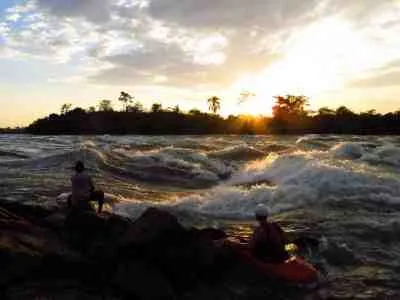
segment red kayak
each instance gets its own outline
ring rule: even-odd
[[[276,279],[296,284],[312,284],[317,282],[318,278],[318,271],[310,264],[305,261],[299,257],[295,256],[290,257],[289,259],[282,263],[270,263],[264,262],[252,256],[249,250],[245,249],[241,246],[237,247],[237,246],[230,244],[236,249],[238,253],[246,262],[269,278]]]
[[[271,278],[285,281],[298,284],[308,284],[315,283],[318,278],[318,273],[316,269],[311,265],[305,261],[298,257],[294,256],[282,263],[267,263],[254,258],[250,253],[246,253],[246,257],[249,262],[262,273]]]

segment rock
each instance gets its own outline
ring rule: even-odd
[[[192,234],[196,235],[196,238],[205,239],[212,241],[216,241],[219,240],[224,239],[228,236],[227,235],[222,229],[207,228],[199,230],[194,228],[192,228],[191,231]]]
[[[343,266],[356,265],[360,263],[360,261],[356,256],[354,252],[345,244],[337,244],[333,242],[329,243],[329,244],[328,248],[321,252],[323,256],[329,264],[337,266]]]
[[[69,245],[59,238],[55,233],[50,230],[23,218],[15,213],[16,212],[23,211],[23,207],[18,207],[14,204],[15,211],[11,211],[1,208],[0,221],[0,263],[1,267],[0,278],[0,286],[6,291],[14,282],[24,282],[34,279],[38,280],[45,277],[67,277],[69,266],[74,267],[77,265],[81,266],[85,264],[80,255],[72,250]],[[28,210],[23,213],[28,215],[28,212],[36,212],[35,209]],[[32,221],[34,216],[29,216]],[[40,217],[44,217],[41,213]]]
[[[98,240],[99,235],[103,235],[104,229],[104,221],[96,216],[95,212],[89,211],[85,211],[79,212],[77,211],[69,213],[66,219],[65,224],[65,230],[68,240],[72,247],[78,251],[82,252],[86,255],[90,254],[90,250],[94,244],[94,240]]]
[[[32,256],[37,256],[58,255],[62,256],[67,255],[74,255],[69,246],[56,235],[55,233],[48,229],[42,227],[16,215],[3,209],[0,216],[0,250],[7,251],[14,253]]]
[[[7,213],[5,214],[17,216],[20,219],[24,219],[32,222],[36,222],[41,219],[46,217],[53,213],[55,211],[45,209],[39,206],[22,205],[16,202],[10,202],[6,201],[8,202],[1,202],[0,212],[1,211],[3,211]]]
[[[250,292],[259,298],[266,297],[272,298],[268,283],[257,271],[235,255],[235,251],[219,241],[225,241],[226,235],[224,231],[210,228],[201,230],[195,229],[186,230],[171,213],[150,207],[135,223],[123,217],[105,213],[99,216],[92,212],[73,213],[68,215],[63,211],[43,211],[38,208],[26,208],[16,204],[3,208],[0,202],[0,263],[2,270],[0,274],[0,298],[21,299],[41,298],[46,299],[60,298],[99,299],[184,299],[187,294],[193,299],[203,299],[208,293],[201,293],[205,289],[209,291],[207,298],[246,299]],[[313,242],[304,240],[306,246]],[[65,296],[60,290],[65,291]]]
[[[217,229],[210,228],[206,228],[201,230],[191,229],[192,239],[192,244],[193,250],[196,254],[196,263],[203,277],[207,277],[211,279],[217,273],[216,266],[216,261],[222,253],[220,246],[223,242],[227,236],[225,232],[221,230]]]
[[[58,211],[60,212],[56,212],[48,216],[43,219],[44,224],[45,224],[49,227],[55,229],[60,229],[64,228],[67,217],[68,216],[66,211]]]
[[[160,238],[168,234],[168,238],[178,237],[181,235],[186,233],[186,231],[174,216],[173,216],[167,212],[160,210],[156,208],[148,208],[139,219],[135,221],[122,238],[119,245],[138,244],[143,244],[156,242]]]
[[[149,264],[140,260],[132,260],[119,263],[113,282],[113,283],[121,292],[125,296],[130,298],[134,297],[145,300],[148,299],[174,299],[174,293],[170,284],[161,273],[161,272]]]
[[[126,233],[133,223],[128,219],[123,217],[108,213],[103,213],[100,217],[104,220],[105,224],[105,227],[108,237],[119,241]]]
[[[19,253],[14,253],[2,249],[0,252],[0,262],[1,266],[0,279],[0,286],[2,289],[6,289],[10,283],[17,281],[22,281],[29,277],[40,265],[41,261],[37,257],[25,254]]]
[[[218,251],[213,242],[213,241],[226,235],[223,232],[211,229],[203,230],[186,230],[178,221],[174,216],[167,212],[154,208],[150,208],[135,222],[131,226],[122,240],[119,255],[121,257],[128,257],[135,253],[140,256],[145,260],[152,263],[169,279],[176,291],[183,291],[188,289],[195,285],[200,278],[211,278],[211,269]]]
[[[131,226],[120,242],[119,257],[128,258],[134,253],[146,261],[156,266],[162,273],[165,277],[169,279],[176,291],[186,289],[192,285],[196,280],[196,276],[197,270],[195,266],[197,257],[193,248],[191,237],[188,231],[184,229],[174,216],[166,212],[154,208],[150,208],[135,222]]]

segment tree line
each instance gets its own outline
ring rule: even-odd
[[[135,98],[126,92],[122,91],[119,96],[118,101],[122,103],[123,107],[122,112],[132,112],[136,113],[141,112],[145,112],[143,104],[139,101],[135,100]],[[98,102],[97,111],[95,106],[90,106],[86,111],[87,113],[102,112],[113,112],[115,111],[112,104],[112,100],[103,99]],[[221,99],[216,96],[211,96],[207,101],[209,106],[209,110],[215,114],[221,109]],[[65,115],[73,110],[80,109],[80,107],[72,109],[72,104],[66,103],[61,106],[60,115]],[[150,109],[150,112],[159,112],[164,111],[161,103],[153,103]],[[180,107],[178,105],[166,109],[169,111],[180,112]]]
[[[231,115],[226,118],[221,117],[218,113],[221,109],[222,103],[221,97],[213,96],[207,99],[209,113],[194,109],[184,113],[178,105],[174,107],[164,108],[161,103],[153,103],[147,111],[143,105],[127,92],[121,92],[118,99],[122,106],[122,110],[118,111],[114,110],[111,100],[101,100],[96,107],[90,107],[86,110],[79,107],[73,109],[71,104],[64,104],[61,108],[60,114],[52,114],[47,117],[37,120],[27,127],[26,132],[34,134],[307,134],[311,133],[330,134],[400,134],[400,111],[384,114],[380,114],[373,110],[360,113],[356,113],[344,106],[334,109],[324,107],[315,112],[308,110],[308,97],[301,95],[276,96],[272,117],[263,116]],[[247,91],[243,98],[253,95]]]

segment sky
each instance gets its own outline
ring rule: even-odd
[[[333,108],[344,105],[357,112],[375,109],[379,112],[400,110],[400,0],[141,0],[0,0],[0,126],[24,126],[36,119],[60,110],[61,104],[66,103],[85,108],[96,105],[102,99],[111,99],[116,109],[122,107],[117,101],[120,91],[126,91],[148,107],[154,102],[161,102],[165,108],[178,105],[185,111],[195,107],[207,110],[207,98],[217,94],[221,99],[221,115],[245,113],[256,114],[270,114],[274,95],[301,94],[309,96],[311,109],[327,106]],[[246,90],[252,95],[243,100],[240,95]]]

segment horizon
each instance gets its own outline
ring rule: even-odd
[[[0,101],[2,108],[0,115],[0,127],[28,126],[34,120],[59,111],[63,103],[71,103],[73,107],[97,106],[100,99],[111,99],[116,109],[120,107],[117,100],[121,90],[128,92],[147,107],[158,101],[165,107],[178,105],[185,111],[195,108],[206,112],[208,97],[215,95],[221,98],[221,115],[237,114],[270,115],[274,96],[282,94],[302,94],[310,98],[310,109],[345,106],[356,112],[375,109],[380,113],[400,110],[400,34],[400,0],[367,1],[316,0],[294,1],[253,0],[244,2],[235,0],[202,1],[192,0],[88,0],[82,1],[68,0],[3,0],[0,5]],[[256,94],[245,101],[238,100],[243,90]]]

